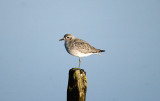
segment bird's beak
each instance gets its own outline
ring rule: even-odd
[[[58,41],[60,41],[64,40],[64,38],[63,38]]]

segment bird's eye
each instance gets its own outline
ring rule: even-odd
[[[67,38],[69,38],[68,36]]]

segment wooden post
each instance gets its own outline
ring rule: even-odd
[[[67,97],[67,101],[85,101],[86,98],[87,84],[86,72],[82,69],[77,68],[73,68],[69,70],[69,78],[68,82]]]

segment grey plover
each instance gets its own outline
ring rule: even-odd
[[[105,50],[103,50],[97,49],[92,46],[87,42],[81,39],[79,39],[70,34],[65,34],[63,38],[58,41],[60,41],[64,40],[65,42],[65,47],[67,52],[72,55],[75,56],[79,57],[79,67],[80,69],[81,57],[86,57],[93,54],[101,55],[100,52],[105,52]]]

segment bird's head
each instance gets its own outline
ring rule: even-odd
[[[65,34],[63,38],[58,41],[66,40],[64,41],[69,41],[73,39],[74,38],[75,38],[73,35],[69,34]]]

